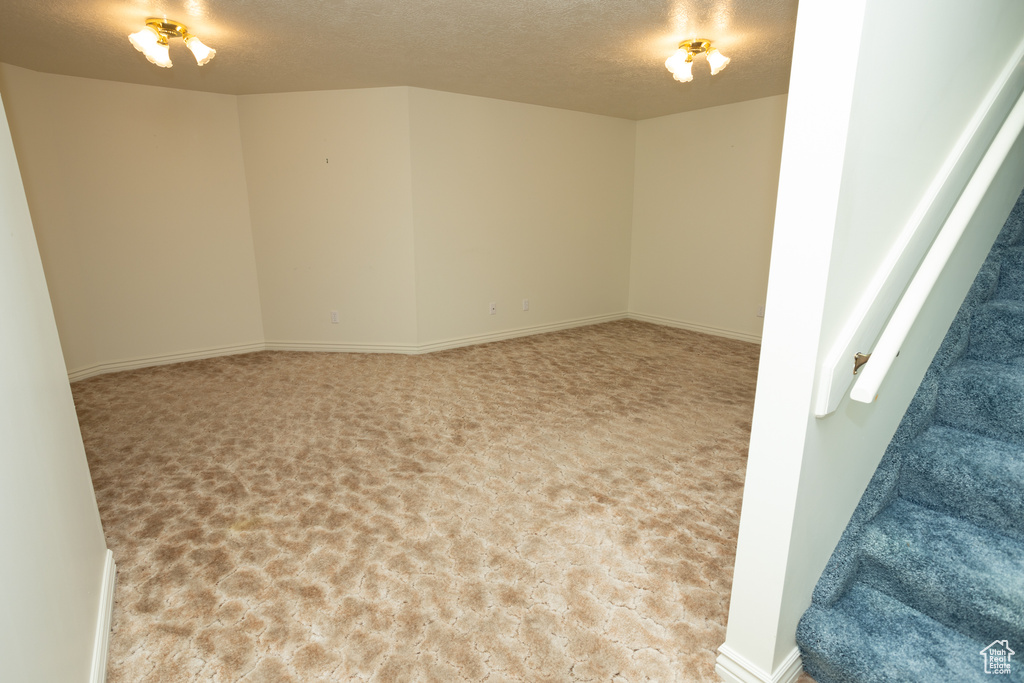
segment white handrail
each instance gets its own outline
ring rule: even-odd
[[[1024,94],[1017,102],[982,159],[910,283],[870,355],[870,361],[863,366],[850,393],[851,399],[864,403],[872,403],[877,397],[878,391],[935,284],[995,177],[1024,129]]]
[[[814,413],[819,419],[835,411],[854,383],[854,355],[867,350],[874,344],[953,207],[1024,88],[1024,39],[1018,45],[957,140],[874,274],[821,362],[816,379]]]

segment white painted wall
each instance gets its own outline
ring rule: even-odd
[[[635,314],[650,320],[757,340],[761,324],[753,314],[762,300],[784,98],[776,97],[641,123],[530,105],[409,88],[394,88],[231,97],[44,74],[0,64],[0,88],[10,97],[9,114],[68,366],[73,376],[263,347],[348,350],[422,350]],[[677,159],[688,154],[711,159],[681,202],[711,231],[678,231],[680,200],[671,188]],[[712,173],[728,174],[728,186],[715,188]],[[155,159],[143,173],[138,158]]]
[[[8,125],[0,104],[0,321],[0,477],[0,642],[0,679],[14,681],[64,682],[89,680],[104,568],[107,551],[40,259]]]
[[[369,345],[399,348],[416,344],[416,312],[410,158],[408,88],[373,89],[241,96],[238,107],[243,142],[266,341],[291,347],[349,348]],[[339,312],[339,324],[330,323],[330,310]]]
[[[98,365],[261,343],[263,337],[235,97],[45,74],[2,64],[0,68],[0,88],[8,102],[8,113],[68,367],[72,373]]]
[[[629,311],[647,319],[749,340],[759,340],[763,324],[756,311],[765,302],[786,100],[782,95],[637,122],[635,185],[629,294]]]
[[[626,313],[627,307],[635,124],[631,121],[497,100],[411,88],[410,95],[418,337],[420,345]],[[497,314],[489,316],[488,303],[497,303]],[[530,311],[522,311],[523,298],[530,300]]]
[[[795,628],[817,580],[990,245],[989,233],[970,241],[954,255],[874,404],[853,404],[846,398],[833,416],[819,420],[812,415],[814,387],[820,361],[944,159],[959,138],[983,95],[1002,71],[1024,35],[1024,6],[1012,0],[987,0],[969,5],[949,0],[913,0],[895,5],[879,0],[848,3],[801,3],[792,71],[759,375],[727,636],[719,663],[728,680],[781,680],[795,661]],[[1024,184],[1024,154],[1016,154],[978,213],[976,224],[997,231]],[[982,36],[978,49],[948,53],[950,35]]]
[[[863,45],[859,58],[848,135],[848,149],[843,168],[843,192],[837,218],[828,285],[829,305],[824,312],[822,344],[831,346],[872,275],[910,219],[935,176],[1021,40],[1024,5],[1010,0],[981,0],[966,6],[949,1],[936,3],[922,1],[887,3],[870,0],[865,9]],[[978,44],[950,59],[951,35],[979,36]],[[939,198],[943,215],[950,210],[955,197]],[[908,37],[906,27],[916,27]],[[889,46],[884,50],[874,49],[879,45]]]

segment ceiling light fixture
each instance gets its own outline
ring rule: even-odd
[[[693,81],[692,68],[693,56],[704,53],[711,68],[711,74],[715,75],[724,69],[731,60],[720,53],[716,48],[712,47],[711,41],[703,39],[683,41],[679,45],[678,50],[666,60],[665,66],[673,75],[674,79],[683,83]]]
[[[202,66],[210,61],[217,51],[207,46],[197,37],[191,34],[184,25],[172,20],[153,18],[148,18],[144,29],[129,35],[129,40],[134,47],[145,55],[150,62],[158,66],[168,68],[172,66],[169,54],[169,38],[182,38],[195,57],[198,65]]]

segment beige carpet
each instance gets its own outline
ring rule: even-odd
[[[108,681],[709,681],[726,620],[758,354],[756,345],[625,321],[421,356],[265,352],[106,375],[72,385],[107,539],[119,567]]]

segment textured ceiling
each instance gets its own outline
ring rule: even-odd
[[[0,61],[43,72],[232,94],[359,88],[404,85],[503,99],[633,119],[642,119],[787,92],[797,3],[791,0],[0,0]],[[180,40],[171,42],[172,69],[154,67],[128,43],[127,34],[140,29],[149,15],[178,20],[218,52],[213,62],[199,68]],[[692,83],[676,83],[662,63],[687,38],[710,38],[733,62],[713,78],[703,57],[697,59]]]

